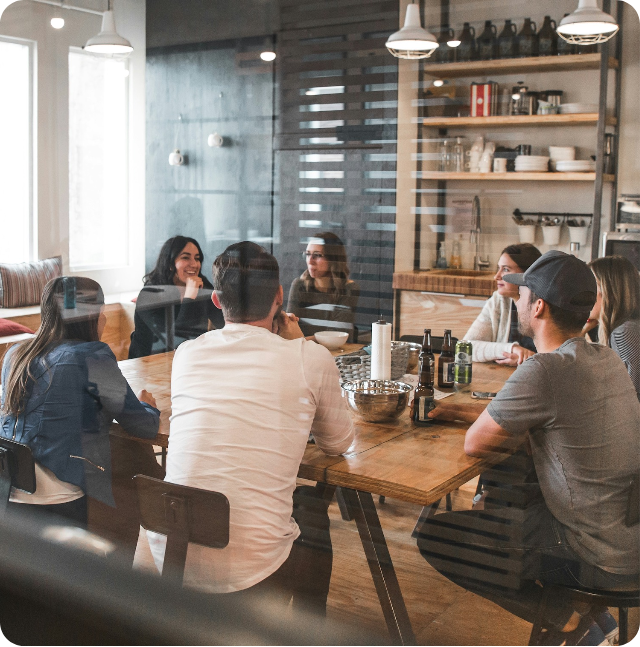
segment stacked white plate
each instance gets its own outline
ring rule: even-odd
[[[590,160],[574,160],[572,161],[556,161],[556,171],[561,172],[595,172],[595,162]]]
[[[567,103],[560,105],[560,114],[567,114],[590,113],[598,113],[598,104],[578,103]]]
[[[548,172],[549,157],[543,156],[520,155],[515,158],[515,168],[516,172]]]

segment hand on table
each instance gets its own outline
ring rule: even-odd
[[[275,332],[284,339],[291,340],[305,337],[301,330],[298,323],[299,319],[296,315],[282,311],[274,321]]]
[[[151,393],[143,389],[136,395],[140,401],[148,404],[155,408],[158,408],[155,399]]]
[[[429,418],[445,421],[461,421],[473,423],[487,406],[478,403],[468,404],[451,404],[440,401],[434,401],[434,408],[428,414]],[[413,419],[414,403],[414,399],[410,404],[410,415]]]
[[[198,291],[203,287],[203,281],[201,277],[197,276],[188,277],[186,283],[186,287],[184,295],[184,298],[196,299],[198,295]]]
[[[527,359],[535,354],[535,353],[523,347],[516,344],[513,347],[511,352],[503,352],[504,359],[494,360],[499,364],[511,366],[519,366]]]

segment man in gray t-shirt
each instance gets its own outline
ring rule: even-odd
[[[608,589],[637,588],[639,565],[639,525],[629,525],[627,514],[633,477],[640,473],[640,407],[632,382],[619,357],[609,348],[589,345],[579,334],[597,294],[595,279],[586,264],[573,257],[554,250],[542,256],[523,274],[505,275],[504,280],[519,286],[518,313],[522,334],[532,336],[539,352],[521,365],[486,409],[476,405],[458,406],[439,403],[430,416],[443,419],[460,419],[473,423],[465,436],[465,452],[476,457],[494,455],[529,443],[542,497],[518,511],[511,508],[488,512],[470,511],[433,515],[423,527],[417,543],[423,555],[437,569],[461,585],[492,600],[528,621],[534,620],[541,597],[540,583]],[[545,625],[570,644],[600,644],[604,638],[601,615],[594,609],[575,607],[560,590],[552,593]],[[517,578],[505,578],[504,572],[516,573]],[[496,519],[502,524],[496,533]]]

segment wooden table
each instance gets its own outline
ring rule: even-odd
[[[407,410],[398,420],[384,423],[368,423],[355,416],[356,438],[352,451],[346,456],[327,456],[313,444],[308,445],[298,473],[299,477],[315,481],[322,487],[326,498],[332,497],[336,487],[340,487],[350,516],[355,519],[392,641],[400,644],[415,644],[415,638],[371,494],[382,495],[425,506],[435,503],[448,493],[467,482],[493,463],[489,460],[469,457],[463,451],[464,435],[469,425],[462,423],[438,423],[428,427],[417,427],[412,424]],[[170,406],[170,381],[173,352],[153,356],[120,362],[119,366],[135,392],[143,388],[152,392],[162,413],[158,435],[154,441],[135,439],[168,448]],[[445,400],[449,403],[471,403],[471,390],[498,391],[514,369],[493,364],[473,364],[473,383]],[[348,345],[341,351],[335,351],[334,355],[361,348],[361,345]],[[123,431],[114,423],[112,433],[125,435]]]

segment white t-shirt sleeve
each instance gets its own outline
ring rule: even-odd
[[[354,439],[354,429],[352,420],[343,397],[340,385],[340,374],[333,358],[327,349],[311,341],[303,341],[303,366],[305,377],[315,399],[316,409],[311,431],[319,448],[328,455],[337,455],[347,452]]]

